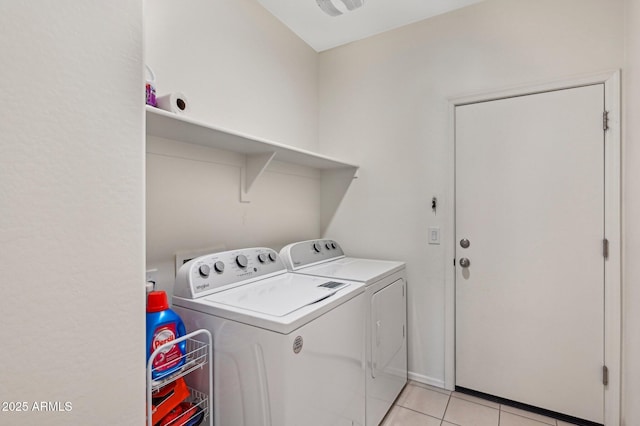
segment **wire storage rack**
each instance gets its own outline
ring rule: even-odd
[[[212,374],[212,336],[208,330],[200,329],[166,343],[155,349],[147,362],[146,375],[146,409],[147,425],[178,426],[213,425],[213,416],[211,412]],[[169,370],[165,374],[162,364],[153,366],[153,361],[157,356],[166,352],[172,347],[186,342],[186,350],[179,362],[183,364],[177,371]],[[170,404],[176,409],[167,410],[159,407],[163,404],[154,402],[166,397],[168,401],[171,396],[181,400],[179,406],[174,403]],[[197,379],[189,380],[197,374]]]

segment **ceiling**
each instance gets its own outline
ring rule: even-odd
[[[319,52],[396,28],[402,26],[479,2],[484,0],[364,0],[364,6],[348,12],[340,0],[333,0],[334,5],[346,13],[333,18],[321,10],[315,0],[256,0],[261,4],[315,50]]]

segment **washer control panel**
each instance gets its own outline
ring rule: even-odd
[[[185,298],[193,299],[238,285],[243,282],[268,275],[275,275],[288,272],[278,253],[269,248],[249,248],[215,253],[195,258],[184,264],[177,273],[173,295]]]
[[[313,240],[299,242],[288,245],[282,249],[280,253],[286,266],[291,270],[295,270],[299,268],[326,261],[344,257],[344,252],[338,243],[333,240],[327,239]]]

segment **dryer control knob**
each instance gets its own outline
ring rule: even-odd
[[[223,262],[222,261],[218,261],[214,263],[214,268],[217,273],[222,273],[224,270],[225,266]]]
[[[241,268],[246,268],[248,264],[248,260],[246,256],[244,255],[238,255],[235,260],[237,265]]]
[[[205,278],[209,276],[210,272],[210,268],[208,265],[204,264],[199,267],[199,272],[201,276]]]
[[[331,248],[334,249],[336,249],[337,248],[335,243],[332,242],[331,244]]]
[[[264,263],[267,259],[267,255],[263,253],[262,253],[258,255],[258,259],[260,263]]]
[[[321,251],[321,247],[320,243],[317,243],[317,242],[313,244],[313,248],[315,252],[319,253]]]
[[[274,252],[270,252],[268,255],[269,260],[273,262],[273,261],[277,260],[275,259],[277,258],[275,253]]]
[[[325,246],[327,250],[331,250],[332,248],[330,243],[326,243]]]

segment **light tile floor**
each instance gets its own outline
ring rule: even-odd
[[[410,381],[405,388],[381,424],[381,426],[550,426],[571,426],[571,424],[541,415],[456,392],[450,392],[446,390]]]

